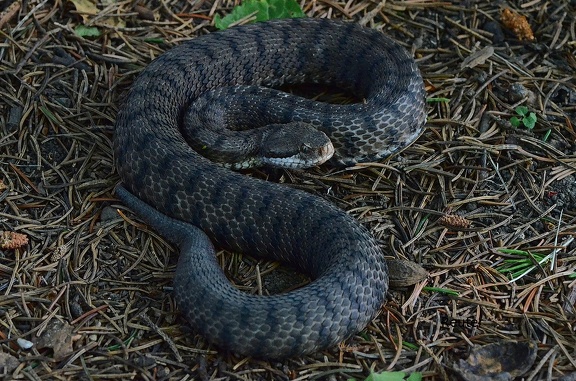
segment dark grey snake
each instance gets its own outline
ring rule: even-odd
[[[377,31],[354,24],[316,19],[287,19],[238,27],[197,38],[168,51],[150,64],[135,81],[117,118],[114,144],[116,165],[124,187],[117,188],[117,193],[124,203],[166,238],[179,246],[181,252],[174,283],[176,301],[192,326],[212,343],[240,354],[268,358],[282,358],[309,353],[332,346],[364,328],[376,315],[385,299],[388,287],[387,265],[378,244],[365,228],[344,212],[319,197],[284,186],[247,177],[215,164],[190,148],[196,125],[183,127],[183,123],[226,123],[238,119],[243,128],[253,119],[255,124],[303,122],[323,131],[331,140],[335,149],[333,162],[346,164],[382,158],[412,142],[420,133],[425,119],[423,81],[415,63],[402,47]],[[314,282],[298,290],[274,296],[249,295],[234,289],[218,266],[210,240],[220,247],[289,263],[311,275]],[[253,84],[274,88],[293,83],[316,83],[333,85],[356,94],[363,101],[353,105],[337,105],[312,101],[275,91],[263,91],[269,98],[260,100]],[[211,90],[243,84],[239,89]],[[311,149],[309,142],[300,142],[304,151]],[[223,144],[216,135],[216,146]],[[226,99],[218,106],[220,95]],[[199,151],[211,149],[200,145]]]

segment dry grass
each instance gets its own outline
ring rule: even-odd
[[[0,193],[0,230],[23,232],[31,241],[25,248],[0,251],[0,366],[15,362],[9,373],[16,379],[190,379],[213,380],[363,379],[371,371],[396,370],[421,371],[427,379],[454,379],[450,369],[473,346],[503,340],[538,341],[538,359],[525,376],[526,380],[555,379],[576,370],[576,279],[570,277],[576,266],[576,159],[574,122],[576,118],[576,14],[574,1],[534,1],[509,5],[527,17],[537,39],[531,42],[520,41],[507,31],[502,42],[495,45],[485,23],[499,21],[500,8],[487,2],[388,1],[379,6],[366,0],[302,2],[309,16],[352,19],[384,30],[414,52],[426,81],[430,101],[427,130],[413,146],[390,160],[349,170],[322,168],[306,173],[284,172],[278,180],[304,187],[336,202],[369,227],[390,255],[417,261],[430,270],[429,280],[412,288],[392,292],[379,317],[365,330],[337,348],[308,357],[273,363],[221,354],[198,337],[178,314],[169,289],[177,255],[162,239],[119,214],[112,190],[118,179],[114,169],[111,147],[114,119],[123,95],[137,73],[161,52],[186,39],[211,31],[210,22],[214,12],[226,12],[234,4],[224,1],[141,1],[141,9],[125,2],[99,6],[98,14],[81,18],[72,2],[29,0],[0,18],[0,176],[7,188]],[[500,247],[554,255],[552,259],[514,283],[494,269],[512,255],[499,252]],[[220,260],[234,279],[254,292],[254,269],[265,275],[272,265],[221,254]],[[510,127],[509,119],[520,104],[529,106],[539,119],[534,131]],[[79,38],[72,30],[83,23],[97,27],[102,34],[96,38]],[[470,223],[470,227],[441,224],[443,215],[459,215]],[[445,326],[442,318],[480,321],[477,327]],[[457,292],[457,297],[422,287],[426,285]],[[25,351],[19,338],[36,344]],[[151,13],[157,21],[146,20]]]

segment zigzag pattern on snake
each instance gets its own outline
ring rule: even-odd
[[[183,126],[189,107],[211,89],[245,84],[245,104],[265,104],[253,86],[278,87],[285,84],[314,83],[334,85],[351,92],[365,101],[350,105],[335,105],[282,95],[278,124],[295,120],[314,125],[331,139],[335,149],[333,163],[348,164],[382,158],[410,144],[420,133],[425,119],[423,82],[415,63],[402,47],[377,31],[351,23],[314,19],[288,19],[243,26],[199,37],[174,48],[153,61],[135,81],[117,117],[114,144],[116,166],[124,187],[116,190],[122,201],[166,238],[179,246],[181,252],[174,282],[176,302],[194,329],[218,346],[240,354],[268,358],[282,358],[309,353],[332,346],[364,328],[376,315],[385,299],[388,287],[387,267],[380,247],[366,229],[343,211],[317,196],[284,186],[247,177],[213,163],[193,150],[185,138]],[[311,275],[313,282],[303,288],[280,295],[266,296],[249,295],[234,288],[218,266],[210,240],[220,247],[288,263]]]

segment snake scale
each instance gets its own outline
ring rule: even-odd
[[[191,149],[188,132],[199,126],[184,126],[191,108],[209,111],[196,119],[232,120],[257,118],[260,113],[267,114],[257,123],[269,123],[274,116],[280,119],[277,123],[304,122],[322,131],[331,139],[335,151],[332,162],[346,165],[384,157],[408,145],[420,134],[425,118],[423,81],[414,61],[401,46],[377,31],[351,23],[317,19],[286,19],[248,25],[202,36],[173,48],[153,61],[136,79],[117,117],[114,140],[115,162],[123,184],[115,191],[122,201],[163,236],[180,247],[180,255],[174,282],[175,297],[179,307],[196,331],[218,347],[243,355],[275,359],[307,354],[333,346],[362,329],[375,317],[385,299],[388,287],[387,267],[382,251],[368,230],[343,211],[317,196],[285,186],[248,177],[214,163]],[[248,295],[233,287],[217,264],[212,241],[219,247],[288,263],[309,274],[313,280],[308,286],[283,294],[268,296]],[[258,98],[260,85],[269,88],[302,83],[328,84],[351,92],[364,101],[347,106],[312,101],[273,90],[262,91],[272,100]],[[236,98],[222,107],[194,106],[194,102],[209,99],[217,102],[218,88],[227,88],[222,95]],[[235,105],[249,107],[250,111],[230,110],[231,117],[219,115]]]

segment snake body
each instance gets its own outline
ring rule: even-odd
[[[181,252],[174,282],[175,300],[195,330],[216,345],[240,354],[266,358],[282,358],[305,354],[332,346],[364,328],[376,315],[385,299],[388,287],[387,267],[381,249],[366,229],[343,211],[317,196],[277,184],[250,178],[215,164],[190,148],[183,125],[193,102],[218,88],[241,85],[241,90],[233,90],[242,104],[255,106],[248,114],[270,113],[263,118],[266,124],[276,114],[282,123],[295,120],[315,126],[332,140],[335,150],[333,162],[346,164],[381,158],[411,143],[420,133],[425,119],[423,82],[415,63],[403,48],[377,31],[354,24],[320,19],[288,19],[253,24],[206,35],[182,44],[158,57],[136,79],[116,120],[114,144],[116,166],[124,187],[117,188],[117,193],[124,203],[166,238],[179,246]],[[217,265],[211,241],[220,247],[288,263],[309,274],[314,280],[307,286],[284,294],[269,296],[248,295],[234,288]],[[259,91],[254,86],[276,87],[287,84],[310,83],[330,84],[351,91],[365,101],[350,105],[332,105],[272,92],[272,100],[258,98]],[[269,111],[269,107],[279,107],[279,111]]]

